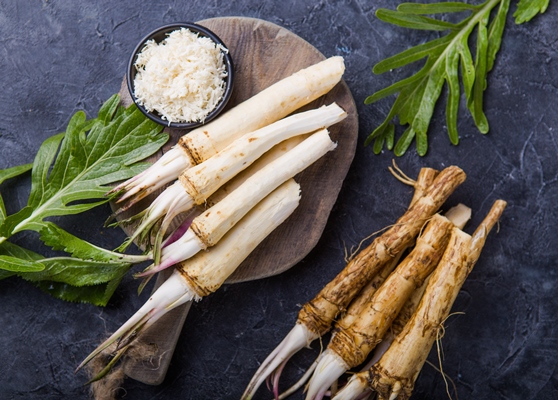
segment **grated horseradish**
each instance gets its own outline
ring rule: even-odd
[[[223,96],[225,89],[225,78],[227,74],[222,53],[228,50],[207,37],[200,36],[186,28],[182,28],[171,32],[162,42],[157,43],[153,40],[148,40],[139,54],[134,65],[137,71],[134,81],[134,94],[138,102],[150,112],[157,111],[167,122],[203,122],[206,117],[216,106]]]

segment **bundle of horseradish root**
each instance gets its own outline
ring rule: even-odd
[[[260,366],[250,382],[242,398],[250,400],[264,381],[270,379],[275,398],[284,398],[306,384],[306,399],[321,399],[327,395],[337,400],[362,399],[377,395],[382,400],[406,399],[410,397],[415,382],[465,280],[478,260],[488,234],[498,221],[506,205],[506,201],[496,200],[488,214],[471,236],[462,230],[470,217],[471,209],[461,204],[449,209],[443,216],[438,212],[448,197],[465,179],[464,171],[453,165],[439,172],[429,168],[422,168],[416,181],[409,178],[395,166],[390,170],[403,182],[413,185],[415,192],[409,208],[395,223],[374,239],[372,243],[351,259],[343,270],[310,301],[302,307],[295,325],[285,338]],[[291,356],[332,330],[329,344],[298,382],[280,395],[278,386],[280,375]],[[337,380],[350,371],[348,383],[340,388]]]
[[[102,352],[110,351],[110,361],[93,379],[102,378],[134,342],[140,332],[150,326],[168,311],[188,301],[201,299],[218,289],[243,261],[271,232],[291,215],[299,203],[301,188],[292,178],[337,146],[329,136],[328,127],[345,119],[348,113],[335,103],[293,114],[298,109],[327,93],[340,81],[344,71],[344,63],[342,57],[332,57],[302,70],[274,84],[228,111],[218,118],[180,138],[177,144],[147,170],[114,188],[109,195],[117,196],[118,214],[160,188],[174,181],[144,211],[128,220],[139,221],[134,231],[119,250],[124,251],[132,241],[142,245],[147,249],[142,261],[151,260],[152,264],[135,276],[144,278],[141,288],[153,274],[175,265],[173,273],[153,294],[144,306],[81,363],[78,370]],[[180,216],[188,215],[180,224],[172,223]],[[172,233],[171,227],[179,225]]]

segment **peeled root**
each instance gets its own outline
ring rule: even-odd
[[[308,346],[317,337],[304,326],[297,323],[284,339],[268,357],[264,361],[254,375],[243,395],[241,399],[247,400],[252,398],[260,386],[268,376],[272,375],[275,370],[288,360],[296,353],[303,348]]]

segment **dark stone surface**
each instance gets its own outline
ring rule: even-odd
[[[364,97],[394,81],[401,73],[373,76],[370,68],[379,60],[429,37],[429,33],[413,32],[386,25],[373,17],[377,7],[393,7],[393,1],[286,1],[276,2],[234,1],[145,1],[0,0],[0,169],[30,161],[44,139],[63,130],[72,114],[79,108],[94,116],[103,101],[119,90],[127,59],[139,38],[157,26],[171,22],[233,15],[261,18],[284,26],[313,44],[327,56],[344,55],[347,67],[345,78],[358,104],[361,136],[355,159],[320,243],[304,261],[283,275],[259,281],[227,286],[192,307],[165,382],[156,388],[128,380],[123,384],[127,399],[238,399],[258,365],[291,328],[301,304],[313,297],[343,266],[343,248],[393,222],[405,210],[411,191],[392,179],[387,170],[393,156],[388,153],[376,156],[361,144],[368,134],[384,117],[392,103],[383,101],[374,106],[363,106]],[[452,311],[465,313],[449,317],[443,342],[444,372],[453,380],[461,399],[558,399],[558,376],[555,370],[558,357],[558,276],[557,272],[558,238],[555,232],[558,219],[558,143],[555,132],[558,127],[558,45],[556,33],[558,10],[553,1],[546,14],[518,27],[509,18],[502,48],[489,82],[485,100],[491,131],[485,137],[477,132],[463,105],[459,122],[461,141],[458,147],[451,146],[445,135],[443,107],[437,109],[431,129],[429,154],[421,159],[412,152],[397,160],[403,170],[414,176],[423,165],[438,168],[457,163],[468,173],[468,179],[447,204],[466,203],[475,210],[470,227],[475,227],[498,197],[509,202],[498,233],[491,234],[481,258],[464,287]],[[88,397],[84,374],[73,375],[76,365],[109,333],[126,320],[146,299],[135,295],[136,283],[127,278],[107,308],[67,303],[53,299],[18,278],[0,281],[0,399],[72,399]],[[64,227],[78,235],[110,249],[125,239],[121,231],[100,228],[109,210],[106,206],[86,215],[64,219]],[[446,399],[446,388],[440,374],[427,364],[418,380],[414,399]],[[25,205],[29,181],[22,179],[6,182],[1,189],[10,213]],[[284,375],[291,382],[317,356],[318,343],[295,358]],[[20,244],[42,252],[33,234],[23,234],[13,238]],[[434,350],[428,360],[438,364]],[[263,388],[258,398],[270,397]]]

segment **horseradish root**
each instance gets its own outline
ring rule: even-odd
[[[142,330],[151,325],[167,312],[176,307],[190,300],[197,300],[216,290],[226,279],[256,247],[263,240],[292,213],[299,204],[300,194],[300,186],[292,180],[288,180],[258,204],[221,240],[219,244],[208,251],[201,253],[181,264],[166,281],[162,284],[142,307],[120,328],[96,349],[78,366],[78,370],[103,351],[114,343],[118,343],[113,359],[101,373],[92,379],[99,379],[109,372],[111,366],[124,352]]]
[[[416,380],[438,335],[465,280],[478,260],[487,237],[490,231],[498,221],[506,205],[505,201],[497,200],[487,216],[471,236],[457,228],[453,228],[449,244],[439,264],[430,278],[417,310],[378,362],[367,371],[355,374],[346,386],[333,399],[338,400],[356,399],[369,387],[377,392],[380,400],[402,400],[410,398]]]
[[[286,116],[330,91],[341,79],[344,72],[344,62],[342,57],[335,56],[301,70],[277,82],[245,101],[232,108],[218,118],[203,126],[193,130],[181,138],[177,144],[147,170],[114,188],[110,193],[120,193],[119,202],[128,201],[122,210],[126,209],[149,194],[176,179],[181,172],[206,160],[219,152],[235,140],[243,135],[268,125]]]
[[[428,219],[434,214],[450,195],[465,179],[465,173],[457,167],[448,167],[437,175],[432,184],[424,193],[394,225],[380,236],[370,245],[349,262],[343,271],[332,281],[310,302],[305,305],[299,314],[297,322],[292,330],[273,352],[264,361],[248,385],[243,395],[243,399],[251,399],[263,381],[275,371],[280,371],[292,355],[308,345],[329,330],[335,317],[346,308],[358,292],[386,265],[395,257],[411,244]],[[436,175],[433,170],[429,174]]]

